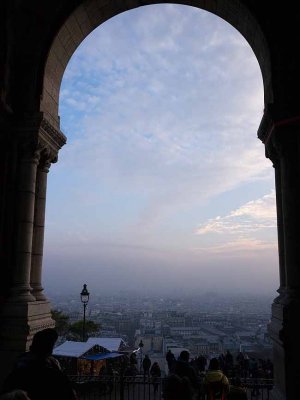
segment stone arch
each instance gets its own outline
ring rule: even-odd
[[[1,317],[0,342],[0,382],[8,372],[16,355],[28,348],[33,335],[36,331],[53,325],[49,303],[42,293],[41,281],[44,219],[48,168],[57,160],[58,151],[65,144],[65,138],[59,129],[58,103],[61,79],[70,57],[88,34],[106,20],[122,12],[142,6],[163,3],[162,0],[47,0],[41,2],[21,0],[16,1],[4,0],[0,2],[0,102],[1,178],[0,197],[1,211],[0,232],[2,238],[0,256],[2,271],[0,311]],[[192,6],[203,9],[222,18],[240,32],[250,45],[260,65],[264,87],[265,111],[257,134],[265,145],[266,155],[273,163],[275,172],[280,286],[278,290],[279,295],[272,303],[272,318],[269,331],[273,344],[275,383],[271,399],[279,400],[299,400],[300,357],[299,342],[300,330],[299,321],[300,299],[300,209],[299,205],[300,189],[300,120],[299,103],[300,81],[300,58],[297,52],[300,42],[298,29],[300,16],[296,2],[290,2],[286,5],[276,2],[269,4],[247,0],[173,0],[172,3]]]
[[[44,73],[42,79],[42,92],[40,106],[40,110],[54,127],[59,129],[59,118],[58,113],[60,84],[68,62],[78,46],[94,29],[110,18],[125,11],[146,5],[164,3],[163,1],[149,1],[135,0],[123,2],[110,2],[103,0],[86,0],[69,16],[56,35],[49,50],[45,64]],[[264,96],[265,104],[272,103],[273,95],[271,84],[271,70],[269,52],[267,43],[261,30],[258,23],[246,7],[238,0],[183,0],[179,1],[173,1],[173,3],[192,6],[206,10],[220,17],[229,23],[241,33],[250,45],[256,56],[261,69],[264,87]]]

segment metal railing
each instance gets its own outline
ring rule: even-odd
[[[165,378],[157,378],[153,379],[148,377],[138,376],[131,377],[127,376],[101,377],[88,376],[69,376],[80,400],[164,400],[163,393]],[[246,390],[248,400],[270,400],[270,391],[273,389],[273,379],[256,379],[246,378],[242,383]],[[199,378],[199,391],[195,395],[195,400],[206,400],[202,392],[202,380]]]

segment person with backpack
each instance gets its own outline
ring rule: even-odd
[[[210,361],[208,370],[203,380],[203,390],[206,400],[226,400],[230,388],[229,381],[225,374],[224,374],[220,368],[219,360],[216,358],[212,358]]]

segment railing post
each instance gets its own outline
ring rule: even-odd
[[[119,396],[120,394],[120,400],[124,400],[124,376],[122,372],[120,375],[120,391]]]

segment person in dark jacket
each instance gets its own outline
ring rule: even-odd
[[[166,359],[168,366],[168,372],[171,373],[172,373],[174,365],[175,365],[176,361],[175,355],[174,355],[170,349],[169,349],[167,353],[166,354]]]
[[[37,332],[34,337],[29,351],[22,354],[17,358],[13,369],[5,381],[3,387],[3,392],[7,393],[15,389],[19,389],[25,391],[31,400],[77,400],[77,396],[67,376],[63,373],[57,360],[52,355],[53,349],[58,336],[56,329],[48,328]]]
[[[193,400],[193,390],[189,379],[185,377],[182,378],[175,374],[171,373],[167,377],[164,382],[163,393],[163,400]]]
[[[157,392],[159,383],[159,380],[161,376],[161,370],[159,364],[156,362],[154,362],[151,367],[150,372],[150,376],[151,374],[154,390],[154,392]]]
[[[196,372],[194,368],[190,365],[189,360],[190,355],[188,351],[187,350],[183,350],[175,364],[174,371],[175,374],[182,378],[185,377],[190,381],[192,388],[196,391],[198,388],[198,380]]]
[[[145,376],[143,377],[148,376],[149,378],[150,374],[151,360],[147,354],[146,354],[144,358],[142,363],[144,375]]]
[[[190,384],[190,387],[192,391],[192,398],[196,397],[199,391],[199,385],[197,373],[194,367],[191,365],[190,360],[190,354],[187,350],[183,350],[180,354],[174,366],[174,374],[179,376],[180,378],[184,378],[188,380]]]

